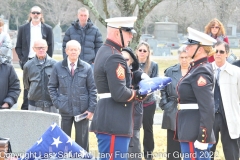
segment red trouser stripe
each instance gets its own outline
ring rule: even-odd
[[[194,146],[193,142],[189,142],[189,148],[190,156],[191,160],[196,160],[194,156]]]
[[[114,159],[114,151],[115,139],[115,135],[111,135],[110,146],[110,157],[111,155],[110,160],[112,160]]]

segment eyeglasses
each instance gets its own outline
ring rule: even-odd
[[[137,50],[140,52],[142,52],[146,53],[148,51],[141,49]]]
[[[220,52],[218,53],[223,54],[226,52],[222,50],[216,50],[216,53]]]
[[[34,11],[30,13],[35,14],[37,14],[38,15],[42,13],[40,12]]]
[[[128,62],[130,60],[126,58],[125,61]]]
[[[215,26],[210,27],[213,29],[213,28],[218,29],[221,27]]]
[[[46,49],[46,47],[33,47],[37,50]]]

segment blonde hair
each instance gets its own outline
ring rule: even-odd
[[[215,53],[215,49],[211,46],[202,46],[205,52],[206,52],[209,57],[213,55]]]
[[[212,19],[205,27],[205,33],[207,34],[211,34],[211,27],[217,24],[219,26],[219,30],[217,34],[217,36],[221,36],[221,35],[225,36],[226,34],[225,29],[222,23],[216,18]]]
[[[149,74],[150,67],[151,65],[151,61],[150,57],[151,53],[150,46],[147,42],[143,41],[141,41],[138,45],[136,49],[138,50],[142,45],[143,45],[147,47],[148,54],[149,53],[147,57],[147,60],[146,60],[144,69],[143,69],[145,73]],[[136,55],[137,59],[138,59],[137,53]]]

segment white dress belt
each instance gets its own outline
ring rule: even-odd
[[[199,109],[198,104],[194,103],[192,104],[178,104],[178,110],[182,110],[191,109]]]
[[[97,94],[98,99],[109,98],[111,97],[111,93],[99,93],[101,94]]]

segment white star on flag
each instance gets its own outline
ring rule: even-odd
[[[84,150],[80,150],[81,157],[84,158],[85,154],[86,156],[86,151]]]
[[[27,150],[27,151],[23,159],[24,160],[37,160],[44,159],[47,157],[51,159],[61,159],[64,157],[63,156],[71,158],[78,159],[82,157],[82,159],[89,159],[94,160],[93,156],[86,151],[67,135],[58,125],[54,124],[53,124],[46,130],[38,140],[36,144],[36,141],[33,146]]]
[[[38,145],[42,142],[42,136],[41,139],[37,141]]]
[[[153,92],[157,90],[162,89],[170,83],[171,83],[171,78],[169,77],[152,77],[154,78],[145,79],[140,81],[139,84],[139,91],[140,95],[145,95]]]
[[[63,143],[59,140],[60,136],[56,139],[57,138],[53,138],[54,142],[50,145],[56,145],[56,148],[58,148],[58,145],[61,143]]]
[[[52,129],[53,130],[56,126],[58,124],[55,123],[51,125]]]
[[[70,143],[72,147],[73,140],[69,137],[68,136],[68,141],[65,143]]]

